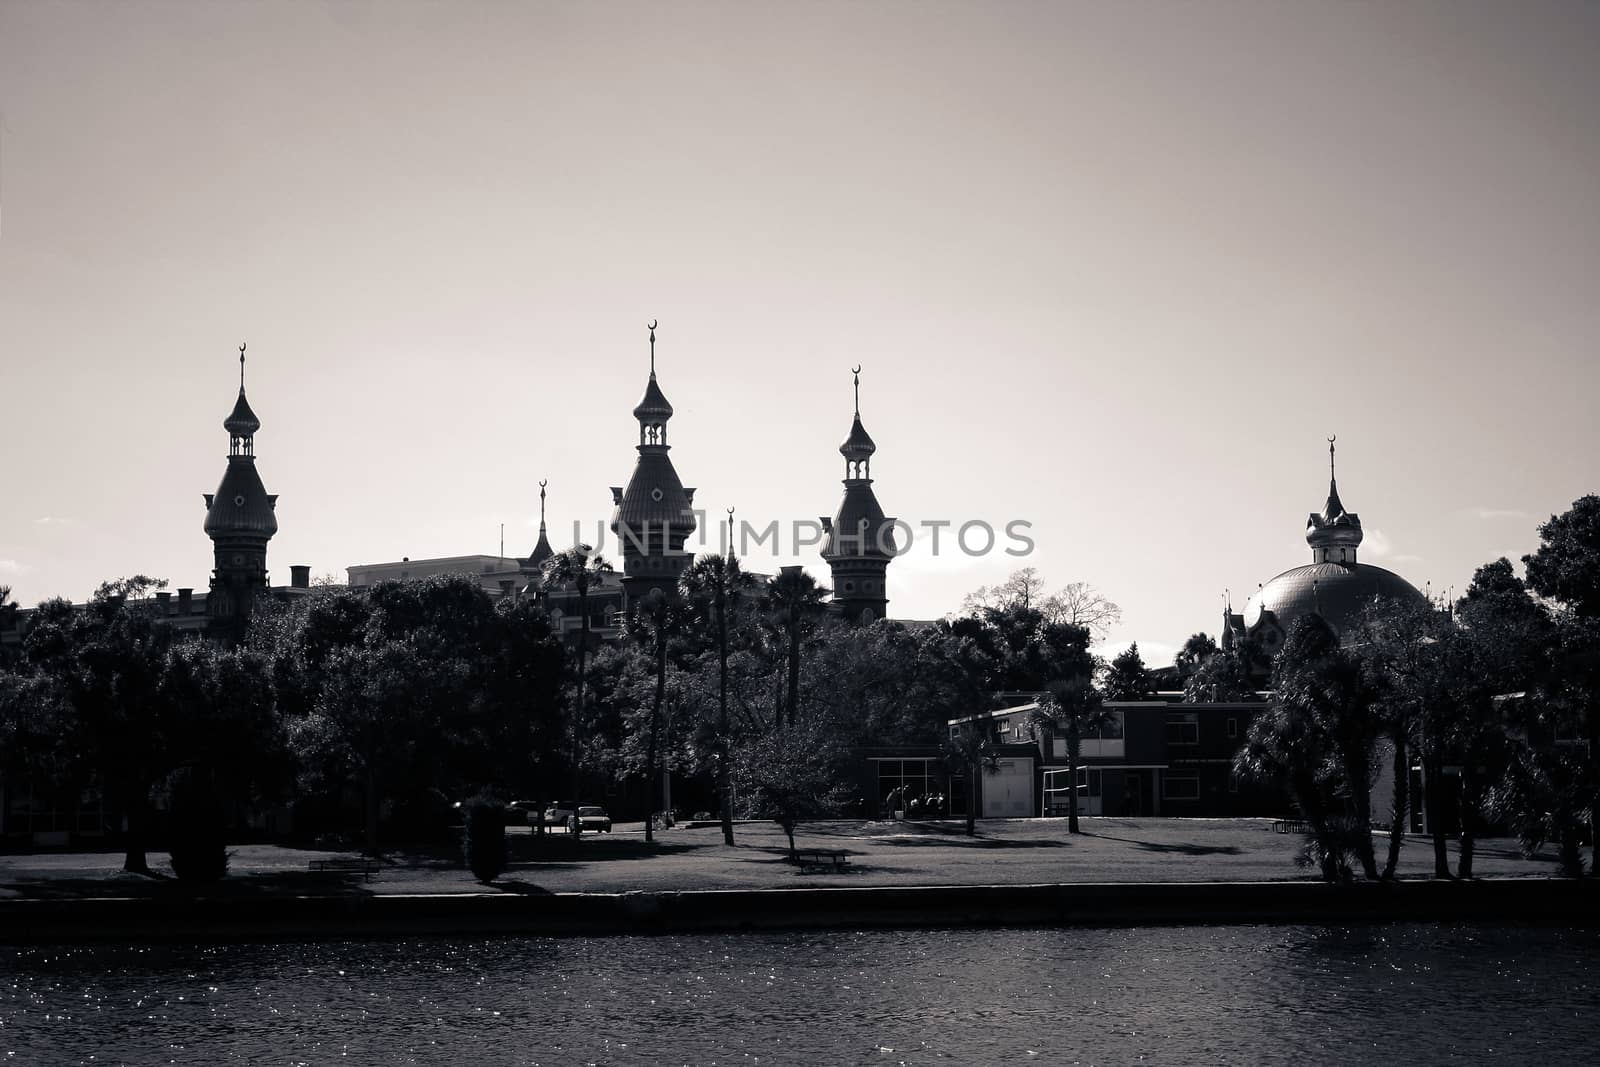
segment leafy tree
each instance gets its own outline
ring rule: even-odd
[[[799,687],[802,637],[811,621],[823,612],[824,599],[830,592],[800,566],[786,566],[767,583],[766,602],[770,617],[782,628],[787,640],[787,684],[785,688],[785,714],[775,722],[776,729],[782,729],[784,721],[795,722],[799,712]]]
[[[101,582],[92,595],[91,601],[97,604],[119,599],[135,603],[146,601],[153,592],[167,588],[168,579],[156,578],[141,574]]]
[[[1258,689],[1258,668],[1264,658],[1248,636],[1235,640],[1230,649],[1216,651],[1197,661],[1198,665],[1185,681],[1184,693],[1186,701],[1194,703],[1220,703],[1254,700]]]
[[[34,617],[24,642],[25,653],[36,668],[48,675],[72,726],[61,740],[81,753],[127,821],[124,870],[148,874],[145,838],[151,790],[168,771],[166,706],[160,694],[164,662],[174,632],[156,623],[148,612],[116,600],[101,600],[82,612],[61,601],[44,603]]]
[[[1320,616],[1312,614],[1295,621],[1275,664],[1272,679],[1273,698],[1267,713],[1256,716],[1235,766],[1241,773],[1278,780],[1289,790],[1312,829],[1313,857],[1329,880],[1345,876],[1348,856],[1355,856],[1368,879],[1379,877],[1371,837],[1370,802],[1374,748],[1381,729],[1372,689],[1358,658],[1340,647],[1338,636]]]
[[[1151,699],[1155,692],[1150,673],[1141,657],[1136,641],[1129,648],[1113,659],[1105,681],[1105,694],[1108,699],[1122,701],[1134,701]]]
[[[1449,636],[1449,624],[1432,604],[1382,598],[1368,604],[1357,621],[1349,645],[1362,662],[1379,711],[1381,730],[1390,743],[1393,799],[1388,849],[1381,877],[1393,879],[1407,827],[1412,744],[1419,744],[1428,787],[1425,794],[1434,846],[1435,878],[1449,878],[1444,827],[1440,806],[1445,756],[1453,739],[1447,733],[1454,706],[1448,694],[1450,658],[1441,642]]]
[[[1563,709],[1569,724],[1586,743],[1585,759],[1572,750],[1567,753],[1582,781],[1576,788],[1587,794],[1579,807],[1588,813],[1591,838],[1595,846],[1595,867],[1600,870],[1600,496],[1589,494],[1575,501],[1570,509],[1539,526],[1540,548],[1524,559],[1528,587],[1541,596],[1554,600],[1563,608],[1547,697]]]
[[[746,739],[735,752],[734,775],[740,802],[748,816],[770,818],[782,827],[788,839],[791,860],[796,858],[794,835],[800,820],[840,816],[851,798],[846,785],[848,754],[824,723],[807,715],[776,728]]]
[[[1578,499],[1567,512],[1554,516],[1538,528],[1542,544],[1535,553],[1523,557],[1528,586],[1539,595],[1559,601],[1575,614],[1585,618],[1600,618],[1600,496],[1591,494]]]

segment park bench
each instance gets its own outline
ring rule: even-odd
[[[362,873],[365,881],[370,881],[371,875],[382,868],[381,862],[370,858],[340,857],[330,859],[312,860],[309,864],[309,871],[320,873],[334,873],[343,874]]]
[[[1288,818],[1275,821],[1272,825],[1273,831],[1277,833],[1305,833],[1305,826],[1303,820],[1295,818]]]
[[[836,872],[843,871],[849,860],[846,852],[839,850],[817,849],[803,849],[796,852],[796,861],[802,870],[824,870],[831,867]]]

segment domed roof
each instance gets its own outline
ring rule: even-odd
[[[667,421],[673,414],[673,409],[658,385],[654,372],[652,371],[644,394],[640,402],[633,410],[633,415],[642,422],[651,423]]]
[[[848,458],[864,458],[869,457],[875,453],[876,447],[870,436],[865,430],[858,413],[855,418],[849,435],[841,445],[839,451]]]
[[[1402,577],[1383,568],[1364,564],[1318,562],[1290,569],[1274,577],[1248,599],[1243,615],[1246,630],[1255,631],[1269,611],[1280,629],[1286,634],[1296,619],[1311,613],[1319,614],[1336,632],[1342,632],[1375,596],[1420,603],[1425,601],[1423,594]]]
[[[641,448],[639,459],[625,490],[614,490],[615,505],[610,528],[615,532],[624,527],[633,532],[634,537],[643,537],[649,531],[660,531],[664,526],[691,532],[697,524],[692,507],[692,491],[683,487],[670,459],[664,450],[656,451]]]
[[[224,422],[223,427],[232,436],[247,437],[253,435],[260,427],[261,423],[249,405],[243,387],[241,386],[235,406]]]
[[[824,537],[821,554],[825,560],[840,558],[892,558],[896,553],[894,521],[886,517],[869,484],[864,481],[846,481],[846,489],[838,511]]]
[[[278,529],[275,513],[276,496],[266,492],[251,456],[232,456],[216,492],[206,496],[207,510],[203,531],[209,536],[240,536],[269,539]]]

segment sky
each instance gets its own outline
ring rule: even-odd
[[[834,513],[852,409],[850,368],[862,366],[861,417],[879,446],[872,470],[885,511],[911,524],[987,522],[1003,533],[993,553],[929,552],[925,537],[889,569],[891,616],[933,619],[1024,564],[1053,584],[1089,581],[1124,609],[1108,649],[1136,640],[1153,664],[1278,572],[1309,561],[1303,521],[1327,496],[1327,437],[1337,433],[1340,495],[1367,528],[1361,556],[1437,593],[1465,586],[1477,564],[1537,547],[1537,524],[1599,487],[1600,5],[1589,3],[565,3],[0,3],[0,406],[7,430],[0,473],[0,579],[24,605],[55,594],[81,600],[104,578],[143,572],[204,590],[211,565],[202,498],[221,478],[243,341],[261,477],[280,496],[268,567],[281,585],[292,563],[340,576],[350,564],[480,553],[526,553],[536,537],[538,479],[548,478],[552,540],[590,539],[632,469],[652,319],[676,467],[714,523],[730,505],[755,526]],[[746,560],[750,569],[798,561],[827,576],[813,547]],[[1029,555],[1005,555],[1004,525],[1028,522]]]

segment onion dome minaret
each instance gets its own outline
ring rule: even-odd
[[[1329,494],[1323,512],[1309,514],[1305,538],[1313,549],[1313,563],[1343,563],[1353,565],[1357,563],[1357,549],[1363,539],[1362,523],[1356,514],[1347,512],[1339,499],[1334,468],[1336,435],[1329,438],[1330,476]]]
[[[203,529],[213,542],[215,558],[206,608],[212,629],[227,640],[241,639],[256,596],[268,588],[266,561],[267,544],[278,528],[275,513],[276,494],[267,494],[256,468],[253,438],[261,424],[247,401],[244,382],[245,345],[239,346],[240,388],[234,408],[223,424],[230,437],[228,464],[215,494],[204,494],[207,511]]]
[[[852,372],[855,390],[855,416],[850,433],[839,450],[846,460],[843,497],[836,517],[821,519],[824,530],[822,556],[831,568],[833,588],[832,608],[853,621],[869,622],[885,617],[887,606],[886,569],[896,552],[894,519],[885,516],[872,489],[870,461],[877,448],[862,423],[859,413],[859,366]]]
[[[649,324],[650,374],[643,397],[632,413],[639,423],[638,460],[626,488],[611,487],[615,508],[609,528],[617,538],[623,561],[621,584],[630,602],[657,587],[670,595],[676,592],[678,581],[690,558],[682,546],[697,524],[692,507],[694,488],[684,488],[669,456],[666,429],[673,412],[656,379],[654,350],[656,322]]]
[[[555,554],[548,538],[546,520],[546,495],[547,479],[541,479],[539,483],[540,516],[538,538],[536,543],[529,556],[518,560],[520,571],[525,584],[524,591],[528,596],[536,595],[541,587],[543,563]]]

